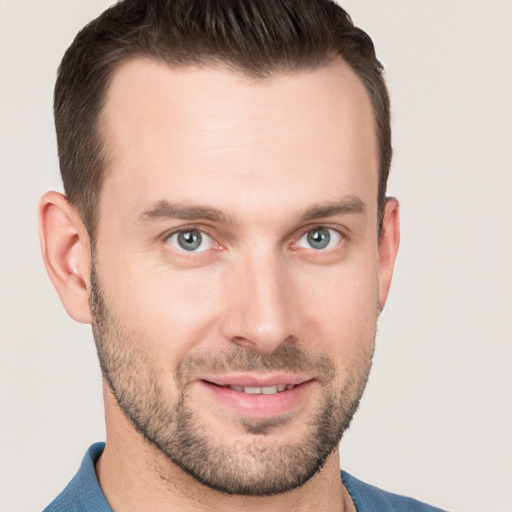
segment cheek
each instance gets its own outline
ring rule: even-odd
[[[214,325],[222,302],[219,296],[219,278],[216,272],[196,270],[192,271],[172,271],[167,268],[154,267],[150,268],[142,264],[125,265],[123,272],[112,272],[109,277],[109,285],[105,292],[110,302],[115,301],[116,315],[127,328],[143,334],[144,338],[141,342],[151,344],[153,350],[169,355],[169,347],[172,347],[172,358],[178,359],[187,353],[191,348],[212,335]]]
[[[365,265],[361,264],[344,267],[337,267],[322,276],[312,274],[310,279],[302,281],[299,294],[302,298],[302,307],[303,313],[308,320],[304,327],[311,326],[312,334],[319,344],[319,349],[327,350],[334,355],[338,355],[349,360],[350,356],[360,352],[363,347],[370,349],[373,345],[378,313],[378,278],[375,266],[371,264]]]

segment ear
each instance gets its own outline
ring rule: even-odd
[[[62,194],[53,191],[45,194],[41,199],[39,207],[39,227],[41,248],[44,262],[47,272],[54,286],[67,313],[75,320],[82,323],[91,323],[92,318],[89,306],[90,258],[90,243],[87,231],[75,209]]]
[[[400,238],[399,203],[395,198],[387,198],[386,201],[382,226],[379,241],[378,253],[379,257],[378,271],[379,281],[379,289],[378,296],[380,308],[383,309],[387,299],[391,283],[395,261],[399,246]]]

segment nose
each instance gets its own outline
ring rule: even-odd
[[[260,353],[272,353],[279,345],[296,340],[298,333],[298,314],[293,295],[293,283],[286,262],[283,257],[277,254],[260,255],[249,256],[236,264],[235,268],[230,269],[229,276],[226,280],[226,305],[223,324],[224,336],[231,342],[251,349]]]

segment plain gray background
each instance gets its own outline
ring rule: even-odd
[[[401,200],[402,242],[389,302],[381,319],[374,367],[363,403],[341,446],[341,466],[356,476],[392,491],[408,494],[453,511],[512,511],[512,270],[512,100],[512,3],[508,0],[342,0],[356,22],[371,35],[386,69],[393,102],[395,155],[388,192]],[[104,438],[100,375],[89,327],[74,323],[66,315],[44,271],[39,252],[36,214],[38,199],[48,189],[61,189],[52,117],[52,92],[57,64],[77,31],[111,2],[103,0],[0,0],[1,39],[0,104],[1,353],[0,358],[1,400],[0,507],[3,512],[38,511],[56,496],[74,474],[88,445]]]

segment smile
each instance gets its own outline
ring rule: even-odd
[[[206,396],[208,406],[222,409],[226,408],[232,411],[237,417],[251,417],[256,418],[275,417],[290,413],[303,407],[309,402],[311,394],[316,387],[316,380],[311,376],[288,375],[258,376],[243,375],[218,377],[209,376],[197,381],[203,391],[202,397]]]

